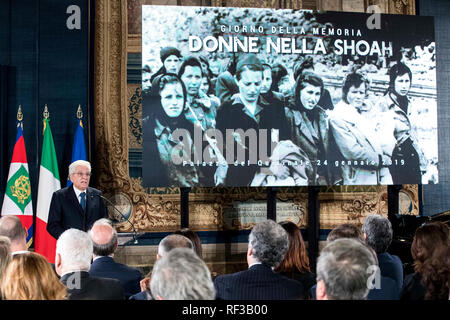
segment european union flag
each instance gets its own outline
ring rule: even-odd
[[[81,119],[80,118],[79,124],[76,130],[74,138],[74,142],[73,146],[72,153],[71,163],[77,160],[85,160],[87,161],[86,149],[84,136],[83,127]],[[68,186],[72,185],[72,181],[68,178],[67,185]]]

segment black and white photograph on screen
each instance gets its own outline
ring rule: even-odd
[[[142,7],[143,183],[146,187],[285,186],[425,184],[438,183],[436,60],[433,19],[428,17],[334,12],[316,12],[307,10],[243,8],[188,7],[147,5]]]

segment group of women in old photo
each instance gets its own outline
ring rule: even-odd
[[[347,73],[342,82],[342,95],[339,100],[333,99],[322,78],[315,70],[314,58],[301,56],[291,69],[280,63],[269,64],[255,54],[232,55],[225,71],[214,73],[206,56],[183,56],[176,47],[165,47],[160,50],[161,68],[151,75],[149,89],[143,91],[144,162],[151,164],[143,173],[144,183],[149,186],[295,186],[318,185],[367,185],[417,183],[421,181],[420,154],[408,115],[410,106],[408,96],[413,79],[411,69],[402,62],[393,63],[389,69],[389,82],[384,94],[374,99],[368,99],[371,84],[360,70]]]

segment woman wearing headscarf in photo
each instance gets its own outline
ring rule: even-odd
[[[366,100],[369,83],[365,77],[358,73],[351,73],[346,77],[342,91],[342,98],[330,115],[330,130],[343,162],[338,164],[341,169],[343,185],[365,185],[392,184],[392,179],[388,167],[395,143],[394,132],[394,124],[388,113],[377,111],[370,102]]]
[[[287,121],[281,106],[274,104],[270,105],[260,96],[263,79],[263,66],[257,56],[251,53],[239,60],[236,69],[235,80],[238,86],[239,93],[233,95],[230,99],[222,103],[217,114],[217,127],[224,137],[224,157],[229,153],[234,159],[226,159],[229,163],[229,167],[225,184],[231,186],[250,186],[255,174],[263,167],[255,162],[259,160],[266,162],[270,157],[271,146],[281,140],[289,140],[289,133],[287,129]],[[228,140],[227,129],[234,130],[232,150],[227,150],[227,146],[231,145]],[[254,138],[244,135],[250,128],[256,133]],[[260,129],[266,129],[265,137]],[[230,162],[239,161],[237,165],[230,164]],[[245,157],[239,158],[240,150]],[[266,150],[261,149],[262,145],[266,145]],[[237,130],[242,130],[243,134],[239,134]],[[266,155],[267,159],[263,159]]]
[[[308,180],[308,185],[322,185],[333,184],[331,174],[328,169],[330,165],[327,161],[328,148],[329,144],[328,123],[328,116],[326,112],[318,103],[324,88],[323,80],[315,74],[310,72],[306,72],[297,77],[294,93],[294,99],[289,106],[285,108],[286,115],[289,125],[290,135],[292,142],[302,149],[306,154],[314,170]]]
[[[182,80],[176,74],[164,74],[154,80],[152,84],[152,95],[150,101],[145,105],[143,126],[144,134],[144,158],[148,167],[143,171],[144,177],[144,181],[146,185],[166,187],[189,187],[197,185],[199,181],[198,173],[196,167],[188,165],[183,165],[183,160],[190,162],[194,159],[194,147],[193,143],[194,125],[186,119],[183,113],[186,102],[186,89]]]
[[[180,51],[174,47],[163,47],[160,51],[160,58],[163,65],[156,73],[152,75],[150,79],[150,83],[152,83],[154,79],[158,76],[163,74],[170,73],[177,74],[179,70],[181,63],[182,56]]]
[[[398,63],[390,69],[389,75],[390,77],[389,87],[385,95],[378,104],[378,108],[392,113],[391,117],[394,119],[395,125],[394,133],[396,140],[396,144],[392,154],[392,164],[389,168],[391,173],[394,184],[401,184],[405,183],[416,184],[421,184],[421,167],[426,168],[426,162],[420,149],[417,144],[417,140],[413,135],[411,125],[409,118],[409,109],[410,103],[407,96],[410,90],[412,81],[412,74],[410,69],[403,63]]]

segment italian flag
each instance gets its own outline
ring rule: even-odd
[[[50,263],[54,263],[55,259],[56,240],[46,231],[50,205],[53,193],[61,188],[56,155],[53,139],[48,119],[43,119],[43,129],[44,127],[43,138],[43,142],[39,177],[38,192],[36,222],[35,247],[35,252],[39,253],[47,258]]]
[[[1,211],[1,216],[10,215],[18,216],[21,221],[23,226],[28,232],[27,242],[29,247],[31,245],[33,238],[33,215],[31,189],[29,174],[23,131],[22,122],[19,120],[16,139],[9,171],[7,184],[5,192],[4,199]]]

